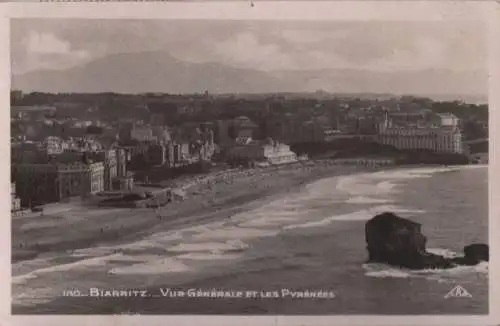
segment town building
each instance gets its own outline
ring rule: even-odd
[[[379,127],[377,138],[380,143],[393,146],[399,149],[426,150],[441,153],[463,153],[462,135],[458,126],[458,120],[446,115],[443,118],[442,125],[438,125],[426,123],[409,124],[401,125],[395,124],[386,117],[385,121]]]
[[[18,102],[23,99],[24,95],[22,91],[18,90],[13,90],[10,92],[11,102],[14,103]]]
[[[288,145],[269,139],[263,142],[253,141],[246,144],[236,145],[226,152],[226,159],[231,162],[266,162],[273,165],[278,164],[297,162],[297,155],[292,151]]]
[[[166,163],[167,159],[167,150],[165,146],[161,143],[155,143],[148,146],[148,150],[146,154],[146,159],[147,163],[154,166],[158,166],[163,165]]]
[[[230,134],[231,122],[230,120],[218,120],[216,123],[216,141],[219,145],[223,146],[231,144],[233,139],[232,138]]]
[[[158,138],[153,135],[153,129],[147,126],[134,126],[130,132],[130,138],[137,141],[144,142],[153,141],[157,139]]]
[[[458,128],[460,121],[454,114],[450,113],[434,113],[432,122],[441,127]]]
[[[21,201],[19,197],[17,196],[16,191],[16,185],[15,183],[11,183],[11,212],[16,212],[20,210],[21,208]]]
[[[174,149],[175,151],[174,143],[172,142],[170,142],[165,145],[166,155],[166,163],[168,166],[169,167],[174,167],[175,165],[175,160]]]
[[[328,130],[318,121],[313,119],[303,122],[295,132],[291,138],[297,143],[304,142],[317,142],[325,140],[325,132]]]
[[[278,141],[288,143],[297,142],[307,142],[311,132],[310,129],[316,126],[310,126],[303,129],[301,125],[305,122],[303,121],[298,121],[292,114],[288,113],[287,114],[278,116],[274,116],[266,119],[265,124],[266,135]]]
[[[66,198],[77,196],[83,196],[104,191],[104,164],[100,162],[94,163],[76,162],[68,164],[63,164],[55,162],[35,164],[21,164],[17,165],[15,170],[16,178],[17,193],[21,199],[21,204],[26,207],[54,202],[58,202]]]
[[[132,190],[134,186],[134,177],[133,173],[129,172],[124,176],[116,177],[113,181],[113,188],[114,190],[118,190],[123,192],[127,192],[132,191]]]
[[[241,116],[234,119],[226,120],[218,120],[215,128],[217,136],[215,140],[218,144],[222,146],[231,145],[237,139],[241,140],[242,139],[253,139],[258,136],[259,126],[256,124],[249,118],[245,116]]]
[[[11,143],[11,164],[22,163],[30,163],[42,161],[48,161],[48,156],[46,150],[42,143],[29,141],[22,141],[24,142]]]
[[[123,148],[115,148],[116,154],[117,174],[118,177],[125,177],[127,174],[127,167],[128,155],[125,149]]]
[[[251,137],[255,138],[256,137],[258,132],[259,126],[256,124],[249,118],[245,116],[241,116],[236,118],[235,118],[232,123],[234,131],[234,134],[235,138],[248,135]]]
[[[45,145],[46,153],[49,155],[53,155],[62,153],[62,152],[69,147],[67,145],[61,138],[53,136],[48,136],[43,143],[44,147]]]
[[[55,116],[57,109],[52,106],[41,106],[35,105],[37,106],[11,106],[11,115],[16,116],[21,116],[28,119],[33,121],[38,120],[44,120],[48,116]]]
[[[395,123],[412,123],[414,124],[426,120],[426,115],[424,111],[420,110],[416,111],[408,111],[388,112],[387,114],[389,119],[393,121]]]
[[[104,167],[104,172],[103,176],[104,180],[104,190],[112,190],[113,188],[112,180],[119,175],[118,174],[117,151],[113,149],[109,149],[96,152],[91,152],[86,154],[88,158],[95,162],[99,162],[103,163]]]
[[[166,144],[172,141],[172,139],[169,131],[166,127],[162,126],[156,126],[152,128],[152,132],[153,138],[157,141],[162,144]]]

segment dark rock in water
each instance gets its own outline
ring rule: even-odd
[[[489,261],[489,246],[486,244],[472,244],[464,247],[464,256],[462,257],[454,258],[453,261],[455,264],[462,265],[468,265],[470,266],[475,265],[483,261]]]
[[[451,268],[457,265],[474,265],[484,260],[488,260],[489,254],[488,245],[482,244],[475,244],[464,247],[465,256],[457,258],[448,258],[427,252],[426,247],[427,238],[421,233],[421,224],[415,222],[398,216],[389,212],[385,212],[374,217],[365,224],[365,234],[369,258],[369,262],[378,262],[411,269],[438,269]]]
[[[465,257],[466,258],[474,259],[480,261],[489,261],[489,246],[486,244],[472,244],[464,247],[464,251]]]

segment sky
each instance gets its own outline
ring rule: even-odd
[[[13,19],[11,25],[11,51],[12,73],[18,74],[45,69],[63,69],[80,65],[97,58],[115,53],[153,51],[164,51],[180,60],[190,62],[215,62],[237,67],[267,71],[284,70],[340,69],[363,69],[375,71],[419,71],[429,69],[448,69],[452,71],[487,71],[487,42],[483,24],[473,20],[461,21],[456,20],[403,22],[399,21],[346,22],[278,21],[141,20],[93,19],[32,19]]]

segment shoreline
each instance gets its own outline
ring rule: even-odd
[[[225,182],[214,184],[203,182],[187,187],[188,197],[184,201],[168,204],[160,209],[161,213],[153,208],[103,208],[89,209],[88,215],[80,219],[73,217],[71,211],[12,220],[12,263],[36,258],[42,255],[87,248],[98,245],[114,245],[140,239],[156,232],[170,231],[203,223],[220,220],[240,212],[248,210],[296,191],[310,183],[320,179],[354,173],[376,171],[367,167],[330,165],[326,162],[315,162],[313,166],[303,166],[285,167],[275,170],[248,170],[236,171],[236,176],[230,176]],[[102,213],[96,217],[91,214],[98,211]]]
[[[98,301],[84,298],[63,298],[57,297],[47,302],[31,306],[21,304],[12,306],[13,314],[38,314],[43,311],[53,313],[107,314],[111,313],[172,314],[178,314],[193,313],[197,314],[228,313],[252,314],[260,312],[264,314],[273,313],[284,313],[282,303],[275,307],[271,302],[255,304],[245,302],[237,303],[228,308],[225,301],[217,303],[210,299],[186,300],[163,298],[154,298],[141,303],[131,299],[109,299],[103,298]],[[175,286],[182,288],[200,288],[204,289],[224,287],[226,280],[218,274],[217,270],[209,268],[200,267],[203,272],[201,277],[188,278],[174,281],[167,276],[164,281],[144,286],[144,289],[152,293],[158,292],[158,288],[165,288]],[[342,173],[337,173],[333,176],[326,176],[325,178],[333,177],[332,181],[336,181],[338,176],[346,175],[348,176],[376,172],[377,170],[356,169]],[[269,197],[263,196],[262,201],[273,200],[301,188],[303,185],[297,184],[296,188],[291,188],[284,192],[276,193]],[[421,167],[410,166],[402,169],[416,170],[420,168],[432,170],[440,166],[427,167]],[[288,311],[285,313],[302,314],[313,308],[306,308],[292,312]],[[124,274],[123,282],[129,277],[134,278],[132,274]],[[258,205],[262,203],[258,201],[245,204],[246,205]],[[239,282],[230,281],[228,287]],[[334,313],[338,310],[328,310],[329,313]],[[360,308],[360,313],[367,313],[366,311]],[[250,279],[248,285],[251,289],[252,284]],[[256,284],[265,284],[263,280]],[[361,276],[366,274],[363,269]],[[316,182],[311,180],[308,184]],[[318,255],[323,255],[319,250]],[[456,167],[460,170],[464,167]],[[336,187],[332,182],[332,188]],[[321,314],[327,311],[321,310]],[[215,218],[221,219],[220,215]],[[271,241],[282,241],[279,239]],[[191,221],[196,225],[196,221]],[[229,275],[233,275],[230,271]]]
[[[444,167],[439,165],[418,165],[369,167],[365,166],[337,165],[328,160],[320,160],[307,165],[281,167],[277,169],[264,169],[234,170],[227,174],[225,181],[217,183],[205,182],[221,172],[200,176],[189,177],[179,181],[189,184],[185,191],[190,195],[183,201],[169,204],[159,209],[151,208],[104,208],[90,209],[88,215],[74,221],[71,212],[13,220],[12,239],[12,263],[36,258],[42,255],[88,248],[99,245],[115,245],[140,240],[157,232],[173,231],[206,223],[224,220],[240,212],[247,211],[283,197],[321,179],[361,173],[370,173],[385,170],[395,170],[413,168]],[[95,217],[91,214],[95,211],[103,212]],[[34,244],[30,239],[38,239]],[[198,182],[192,182],[198,178]],[[44,222],[49,224],[44,226]]]

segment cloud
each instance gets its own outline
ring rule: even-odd
[[[69,42],[62,40],[58,38],[53,34],[45,33],[31,32],[28,37],[26,41],[26,49],[29,53],[38,54],[36,53],[49,54],[68,54],[71,50],[71,46]]]
[[[441,69],[462,70],[486,69],[486,50],[482,30],[476,22],[447,21],[433,22],[405,22],[401,21],[367,22],[327,22],[215,21],[131,20],[39,19],[13,20],[12,27],[12,54],[14,71],[26,71],[40,69],[62,69],[105,55],[122,52],[165,51],[182,61],[195,62],[213,62],[245,68],[264,70],[315,69],[334,69],[403,70]]]
[[[21,41],[19,45],[23,48],[16,51],[18,55],[13,55],[12,64],[12,68],[15,73],[21,73],[33,70],[48,69],[65,69],[82,63],[89,58],[89,53],[84,50],[73,50],[70,42],[62,39],[52,33],[44,32],[30,31]]]
[[[343,33],[335,33],[331,31],[310,30],[292,29],[286,29],[288,30],[283,30],[278,33],[277,34],[286,40],[293,43],[306,44],[312,44],[322,42],[344,35]]]
[[[379,58],[370,64],[367,68],[373,67],[371,70],[394,71],[398,71],[402,70],[409,71],[414,71],[432,69],[442,69],[446,67],[446,62],[448,54],[446,47],[443,43],[435,39],[425,37],[421,37],[413,40],[412,41],[407,48],[394,48],[390,54]]]
[[[263,44],[254,33],[246,32],[234,36],[234,37],[214,45],[212,53],[219,58],[220,61],[227,62],[231,64],[248,68],[258,68],[262,70],[275,69],[285,69],[290,68],[294,65],[293,53],[288,53],[282,50],[279,45],[273,44]]]

